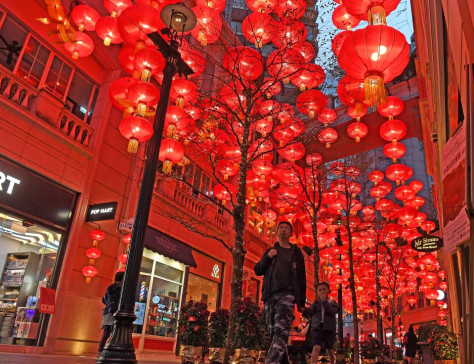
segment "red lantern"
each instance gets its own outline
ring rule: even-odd
[[[219,200],[221,201],[222,205],[226,205],[227,201],[230,201],[236,195],[237,191],[237,189],[232,185],[228,183],[223,183],[225,184],[216,184],[213,189],[214,196]]]
[[[281,124],[290,123],[291,120],[294,116],[294,110],[291,105],[284,103],[280,104],[280,109],[277,115],[277,117],[280,121]],[[298,123],[296,118],[293,123],[290,124],[290,128],[294,129],[298,129],[294,125]]]
[[[360,22],[361,21],[357,18],[348,13],[344,5],[340,5],[333,11],[332,18],[333,24],[338,28],[344,30],[350,30],[357,26]]]
[[[227,159],[221,159],[217,161],[216,168],[217,171],[224,176],[224,180],[227,180],[229,176],[230,177],[234,176],[238,173],[239,169],[239,165],[234,161]]]
[[[130,233],[126,234],[122,237],[122,240],[125,245],[129,245],[131,242],[132,234]]]
[[[101,250],[95,247],[91,247],[86,250],[86,256],[90,259],[94,260],[100,258],[101,254]],[[93,263],[94,262],[90,263],[93,264]]]
[[[409,185],[414,189],[416,193],[417,193],[423,189],[423,182],[416,180],[412,181],[411,181]]]
[[[268,78],[265,78],[261,87],[262,93],[264,93],[267,98],[269,99],[273,96],[275,96],[281,92],[281,86],[280,82],[270,77],[266,77]]]
[[[191,9],[195,14],[197,19],[197,23],[195,27],[191,32],[191,35],[200,42],[202,46],[216,42],[219,38],[221,33],[222,26],[222,22],[220,14],[214,10],[208,7],[204,7],[198,5]]]
[[[384,155],[388,158],[392,159],[393,162],[397,162],[397,158],[398,159],[404,156],[406,152],[406,148],[403,143],[399,143],[395,144],[391,143],[389,143],[384,146],[383,151]]]
[[[149,81],[152,76],[162,72],[164,68],[165,64],[165,60],[162,54],[158,51],[152,48],[145,47],[135,53],[134,60],[134,65],[137,70],[141,73],[141,79],[144,81]]]
[[[118,259],[120,260],[118,261],[124,265],[126,265],[128,257],[128,254],[124,253],[125,254],[121,254]]]
[[[441,290],[446,291],[448,287],[448,283],[445,281],[443,281],[439,283],[439,287]]]
[[[128,8],[132,6],[133,4],[131,0],[105,0],[103,1],[105,9],[114,17],[115,17],[119,16],[121,12]]]
[[[77,59],[80,57],[86,57],[93,53],[94,45],[92,40],[87,34],[81,33],[76,33],[76,41],[71,43],[64,43],[63,45],[66,50],[70,53],[73,59]]]
[[[260,76],[263,70],[263,63],[260,53],[254,49],[249,47],[238,46],[228,50],[224,56],[223,63],[223,67],[232,75],[241,79],[250,81],[254,80]]]
[[[146,141],[150,139],[153,134],[153,125],[146,119],[142,117],[138,116],[129,116],[129,117],[122,119],[119,125],[119,131],[125,138],[129,139],[129,143],[127,149],[128,152],[134,154],[138,151],[138,143]]]
[[[252,169],[256,176],[257,176],[262,180],[266,180],[266,176],[270,175],[271,174],[273,170],[273,166],[271,162],[264,160],[260,159],[253,162],[252,163]]]
[[[328,128],[321,130],[318,135],[318,139],[321,143],[325,144],[326,148],[330,148],[331,144],[335,142],[336,142],[337,138],[338,138],[338,134],[336,130],[332,128]]]
[[[307,31],[306,26],[302,22],[289,19],[284,19],[276,24],[274,36],[272,40],[273,44],[278,48],[286,47],[290,47],[303,41],[307,39]]]
[[[368,21],[370,25],[374,25],[381,24],[386,25],[386,18],[391,12],[395,10],[400,2],[400,0],[343,0],[342,2],[346,8],[347,12],[361,20]]]
[[[290,82],[289,81],[288,77],[293,75],[294,73],[298,71],[305,62],[300,52],[292,48],[287,49],[278,49],[272,52],[269,56],[267,60],[267,68],[270,75],[274,77],[274,79],[278,81],[282,79],[284,83]]]
[[[297,44],[297,50],[301,55],[303,58],[305,63],[309,63],[314,59],[315,55],[315,50],[312,44],[306,41],[303,41]]]
[[[170,173],[173,165],[179,162],[183,159],[184,155],[184,151],[183,147],[180,142],[174,139],[168,138],[162,140],[160,148],[159,156],[159,160],[163,162],[163,172]]]
[[[104,238],[105,240],[105,235],[104,231],[100,230],[101,229],[97,229],[89,232],[89,235],[92,240],[97,241],[102,241]]]
[[[103,40],[104,45],[108,46],[111,44],[118,44],[124,42],[120,34],[118,27],[118,22],[117,18],[107,16],[101,18],[96,22],[95,29],[97,36]]]
[[[159,96],[159,92],[157,88],[152,84],[148,82],[141,81],[137,81],[128,88],[127,95],[127,99],[136,109],[136,114],[139,116],[146,116],[147,112],[147,107],[153,106],[158,102]]]
[[[409,57],[409,46],[403,34],[391,27],[378,25],[374,26],[370,25],[365,28],[354,31],[350,42],[344,42],[342,47],[340,56],[338,60],[341,68],[345,70],[348,76],[355,79],[364,79],[366,98],[369,102],[371,106],[386,99],[384,83],[389,82],[402,73],[408,63]]]
[[[368,110],[368,106],[367,105],[362,103],[356,102],[355,104],[348,106],[347,113],[351,118],[355,118],[358,122],[364,116],[365,116]]]
[[[251,13],[243,20],[242,25],[242,33],[245,38],[250,42],[254,44],[256,48],[260,48],[264,44],[269,43],[274,35],[274,22],[270,15],[263,13]]]
[[[411,295],[407,300],[408,303],[413,306],[414,305],[416,304],[417,300],[415,296]]]
[[[431,231],[435,230],[436,226],[436,224],[432,221],[425,221],[421,223],[421,229],[425,231],[429,234],[431,233]]]
[[[404,108],[404,106],[403,102],[399,97],[393,96],[387,96],[385,102],[379,104],[377,108],[377,112],[378,111],[380,115],[387,117],[391,120],[395,116],[397,116],[401,114]]]
[[[371,171],[368,176],[368,179],[376,185],[380,182],[383,181],[384,177],[385,177],[383,172],[376,170],[372,171]]]
[[[438,298],[439,294],[437,290],[433,289],[428,289],[425,293],[426,298],[432,301],[436,300]]]
[[[322,163],[322,158],[321,154],[317,153],[311,153],[313,154],[308,154],[306,157],[306,162],[309,166],[314,167],[316,167]]]
[[[386,176],[388,180],[394,181],[399,185],[401,180],[406,180],[408,175],[408,169],[410,168],[402,164],[393,164],[386,168],[385,173]]]
[[[379,199],[384,198],[387,194],[388,192],[384,189],[378,186],[375,186],[370,189],[370,196],[374,198],[378,201]]]
[[[128,90],[130,86],[137,82],[136,78],[128,77],[125,77],[114,80],[110,86],[109,91],[109,97],[113,105],[117,108],[122,111],[126,108],[131,108],[131,106],[127,100],[127,96]],[[130,111],[131,113],[133,109]]]
[[[86,283],[90,283],[92,278],[96,276],[98,273],[98,272],[97,268],[91,265],[90,265],[83,267],[82,272],[82,273],[86,278]]]
[[[339,57],[341,48],[346,39],[352,34],[352,32],[347,30],[337,34],[334,38],[332,42],[332,50],[337,59]]]
[[[323,69],[319,66],[313,63],[309,63],[302,66],[301,71],[294,75],[295,76],[290,77],[290,81],[297,87],[299,87],[301,91],[305,91],[306,89],[310,89],[315,88],[323,82],[325,78],[325,74]]]
[[[408,225],[410,224],[411,223],[409,222],[414,220],[416,216],[418,211],[414,208],[405,206],[398,211],[398,218],[400,222],[405,223]]]
[[[296,102],[296,106],[300,112],[307,115],[312,118],[317,114],[322,111],[325,107],[327,102],[326,96],[322,92],[318,90],[308,90],[303,92],[297,97]]]
[[[183,107],[185,102],[191,103],[195,101],[197,97],[197,88],[196,84],[191,81],[184,79],[177,79],[172,82],[170,95],[170,99],[176,102],[176,106]]]
[[[440,270],[438,273],[438,276],[441,278],[439,279],[445,280],[446,278],[446,272],[444,270]]]
[[[408,200],[410,200],[415,197],[415,192],[411,187],[404,185],[406,186],[401,186],[395,189],[395,190],[394,194],[397,199],[402,201],[404,202]]]
[[[268,13],[266,14],[272,13],[275,9],[277,4],[277,0],[246,0],[246,3],[249,8],[252,12],[259,13]]]
[[[292,129],[291,129],[289,125],[284,124],[275,128],[274,132],[273,133],[274,138],[279,142],[280,147],[284,146],[286,144],[294,138],[294,133]]]
[[[283,18],[298,19],[302,17],[305,11],[306,7],[306,2],[303,0],[288,0],[284,1],[278,1],[274,11],[277,16],[281,19]]]
[[[99,13],[93,8],[89,6],[85,5],[76,5],[72,10],[70,14],[71,18],[78,27],[78,30],[82,32],[83,30],[90,31],[94,31],[96,23],[100,17]]]
[[[326,127],[330,124],[332,124],[337,118],[337,114],[335,110],[333,109],[327,109],[327,108],[323,110],[318,114],[318,121],[322,123]]]
[[[420,227],[421,225],[427,218],[426,214],[422,212],[418,212],[418,213],[414,220],[415,220],[416,224],[417,222]]]
[[[389,120],[385,122],[380,126],[379,133],[381,138],[387,141],[392,141],[393,144],[396,144],[398,140],[402,139],[406,135],[407,131],[407,126],[403,121],[394,119],[393,120]]]
[[[138,42],[151,43],[147,35],[165,27],[161,20],[160,11],[152,6],[146,5],[134,5],[124,10],[119,17],[117,25],[120,35],[127,44],[133,46]]]
[[[419,196],[415,196],[414,198],[406,202],[406,206],[410,206],[415,208],[418,209],[422,206],[424,205],[425,201],[423,197]]]
[[[360,139],[366,136],[368,132],[368,128],[366,124],[365,124],[361,122],[357,121],[356,122],[349,124],[347,128],[347,132],[350,137],[355,139],[357,141],[355,142],[360,142]]]
[[[293,163],[294,162],[304,157],[305,152],[305,148],[303,144],[304,143],[297,142],[299,143],[294,143],[290,144],[283,148],[277,150],[280,155],[285,159]]]
[[[206,6],[214,10],[219,13],[220,13],[225,9],[226,1],[224,0],[196,0],[196,5],[202,6]]]

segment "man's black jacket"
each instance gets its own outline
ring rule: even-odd
[[[295,298],[298,308],[302,309],[305,307],[306,295],[306,279],[304,258],[301,249],[292,244],[291,246],[292,252],[290,260],[292,267],[292,282],[295,292]],[[254,267],[255,274],[259,276],[263,275],[264,276],[262,288],[262,301],[267,301],[271,296],[271,279],[275,265],[275,259],[268,256],[269,249],[270,250],[278,247],[280,243],[276,242],[273,248],[269,248],[263,255],[259,262]]]

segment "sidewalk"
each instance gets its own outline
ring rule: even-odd
[[[42,364],[96,364],[96,357],[74,356],[52,355],[26,354],[14,353],[0,353],[0,364],[23,364],[27,363]],[[180,363],[180,359],[172,354],[166,353],[142,353],[137,355],[138,363],[176,364]]]

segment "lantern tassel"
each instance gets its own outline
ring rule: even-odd
[[[384,80],[382,76],[376,74],[373,74],[366,76],[364,81],[365,87],[365,93],[366,99],[369,103],[370,107],[376,105],[380,102],[385,102],[386,96],[386,92],[384,84]]]
[[[130,139],[128,144],[127,151],[128,153],[132,154],[136,154],[138,150],[138,144],[139,146],[138,140],[134,139]]]
[[[163,167],[162,169],[164,173],[169,174],[171,173],[172,167],[172,162],[168,160],[167,160],[163,162]]]
[[[86,277],[86,284],[90,284],[91,280],[91,277]]]

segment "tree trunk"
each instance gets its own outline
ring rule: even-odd
[[[379,240],[380,236],[377,234],[376,247],[376,253],[375,263],[376,265],[375,270],[376,292],[376,314],[377,334],[378,340],[383,344],[385,340],[383,336],[383,324],[381,314],[381,305],[380,292],[381,288],[380,281],[379,258]]]
[[[391,314],[392,318],[391,327],[392,334],[390,342],[390,358],[389,356],[390,361],[391,361],[393,357],[393,353],[392,351],[394,347],[395,341],[396,320],[395,303],[395,294],[393,294],[391,305]]]
[[[349,285],[351,290],[353,311],[352,313],[353,315],[354,341],[354,364],[359,364],[359,330],[358,319],[357,300],[357,296],[355,284],[354,273],[354,264],[353,249],[352,236],[350,228],[350,223],[349,214],[347,214],[346,219],[346,225],[348,237],[349,268],[350,270]]]
[[[319,249],[317,240],[318,236],[316,221],[317,221],[316,214],[317,216],[317,211],[313,211],[312,224],[312,232],[314,243],[313,253],[314,283],[314,287],[316,294],[318,294],[316,290],[320,280],[319,274],[320,258]]]

